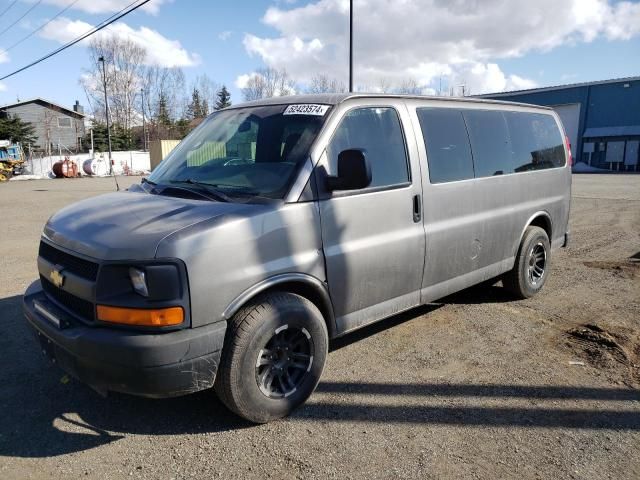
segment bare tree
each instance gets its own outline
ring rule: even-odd
[[[169,121],[173,121],[183,116],[187,108],[188,100],[185,96],[185,80],[183,71],[179,68],[173,68],[150,66],[145,69],[142,81],[142,88],[144,92],[144,105],[141,105],[150,121],[149,132],[150,138],[156,139],[170,135],[160,128],[158,124],[165,124]]]
[[[422,89],[414,78],[407,78],[401,83],[399,88],[396,91],[401,94],[418,95],[422,94]]]
[[[199,92],[202,104],[203,112],[205,116],[213,110],[217,99],[217,94],[221,87],[221,85],[214,81],[206,74],[201,74],[192,83],[190,91],[197,89]]]
[[[311,94],[330,93],[342,93],[348,91],[345,83],[321,73],[313,76],[306,91]]]
[[[52,151],[51,149],[52,143],[51,130],[53,119],[53,113],[48,109],[44,109],[43,121],[45,132],[45,140],[46,144],[42,146],[46,156],[51,156]]]
[[[101,37],[92,39],[89,48],[89,52],[91,59],[91,67],[81,81],[94,107],[94,116],[101,118],[105,117],[102,64],[98,58],[104,58],[104,64],[110,112],[114,122],[119,124],[126,130],[130,129],[137,120],[136,104],[145,68],[146,51],[132,41],[115,37]]]
[[[269,67],[259,69],[249,78],[244,88],[241,89],[244,100],[248,101],[277,96],[286,96],[295,93],[295,82],[289,77],[287,72],[283,68],[282,70]]]
[[[378,83],[377,90],[381,93],[391,93],[393,90],[393,86],[391,82],[388,78],[380,78],[379,82]]]

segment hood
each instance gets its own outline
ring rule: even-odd
[[[76,203],[61,210],[50,218],[44,229],[44,235],[54,243],[71,250],[95,258],[105,260],[147,259],[154,258],[158,244],[165,237],[182,229],[203,221],[229,214],[242,214],[256,207],[256,205],[193,200],[138,192],[124,191],[98,196]]]

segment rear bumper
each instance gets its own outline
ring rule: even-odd
[[[226,329],[225,321],[202,327],[157,334],[149,334],[132,331],[80,325],[49,301],[41,289],[40,282],[34,282],[24,295],[23,304],[26,319],[38,338],[43,352],[69,374],[99,391],[114,391],[149,397],[169,397],[187,394],[213,386],[219,362]],[[67,328],[59,328],[41,312],[43,308],[59,320]],[[37,311],[36,304],[41,308]]]

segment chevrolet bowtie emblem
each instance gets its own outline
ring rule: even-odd
[[[57,288],[61,288],[64,283],[65,277],[61,272],[61,268],[57,267],[50,272],[49,277],[51,281]]]

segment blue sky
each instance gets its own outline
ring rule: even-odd
[[[356,0],[356,83],[361,89],[378,90],[410,80],[426,93],[434,93],[442,81],[447,89],[464,83],[471,94],[640,75],[640,2],[605,0],[539,0],[535,2],[510,0],[460,0],[453,2],[438,0]],[[286,69],[302,91],[314,75],[322,73],[346,83],[347,0],[241,0],[152,0],[148,9],[134,12],[108,31],[111,35],[127,36],[133,34],[161,62],[180,62],[188,81],[203,73],[231,88],[233,101],[241,101],[240,87],[247,76],[263,65]],[[0,84],[0,104],[38,96],[69,106],[76,100],[87,103],[78,79],[88,64],[87,47],[79,45]],[[6,54],[0,53],[0,74],[8,73],[54,49],[89,25],[96,24],[132,0],[79,0],[62,17]],[[0,36],[0,48],[6,48],[69,5],[72,0],[43,0],[22,21]],[[20,0],[0,18],[0,31],[5,29],[38,1]],[[0,0],[1,13],[12,0]]]

